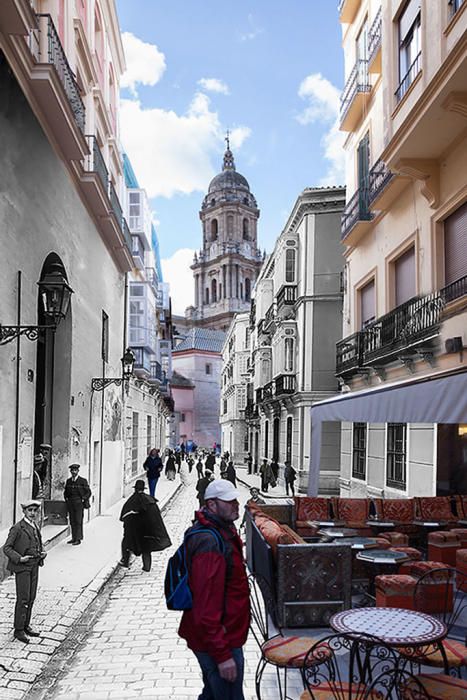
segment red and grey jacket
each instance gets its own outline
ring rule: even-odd
[[[195,535],[187,539],[187,559],[189,571],[189,584],[193,598],[192,610],[184,611],[178,633],[185,640],[192,651],[207,652],[218,664],[232,658],[231,649],[243,646],[247,639],[250,620],[249,588],[242,550],[242,543],[234,527],[230,527],[203,509],[195,513],[195,523],[216,529],[225,540],[225,553],[220,551],[218,542],[213,535],[206,533]]]

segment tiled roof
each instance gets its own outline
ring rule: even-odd
[[[190,350],[195,350],[216,352],[220,353],[222,349],[225,339],[225,332],[210,329],[196,328],[192,328],[182,342],[177,345],[173,350],[173,354],[183,351]]]
[[[173,370],[172,376],[170,380],[170,385],[173,387],[195,387],[194,383],[188,378],[181,374]]]

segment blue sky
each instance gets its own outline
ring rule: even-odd
[[[248,179],[261,211],[259,226],[259,246],[270,252],[299,193],[307,186],[343,183],[342,137],[337,130],[337,110],[343,79],[343,60],[336,0],[239,0],[231,4],[210,0],[116,0],[127,61],[127,73],[123,76],[121,94],[121,139],[140,182],[150,196],[160,242],[164,274],[170,284],[175,312],[179,313],[192,301],[191,271],[187,271],[193,252],[201,246],[201,230],[198,212],[210,179],[221,170],[225,131],[230,128],[237,169]]]

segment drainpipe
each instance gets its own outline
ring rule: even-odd
[[[21,360],[20,353],[20,344],[22,343],[18,334],[16,344],[16,376],[15,399],[15,435],[14,458],[14,473],[13,496],[13,522],[16,522],[17,508],[17,491],[18,469],[19,435],[20,405],[20,364]],[[21,277],[22,273],[18,270],[17,277],[17,325],[21,326]]]

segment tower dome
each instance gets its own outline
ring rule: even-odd
[[[246,178],[236,171],[233,153],[230,149],[229,140],[227,136],[227,148],[224,154],[222,172],[215,176],[211,181],[208,188],[208,192],[204,199],[202,207],[211,206],[216,203],[216,197],[226,198],[231,201],[234,200],[241,201],[248,206],[255,207],[257,206],[256,200],[250,191],[250,187]]]

